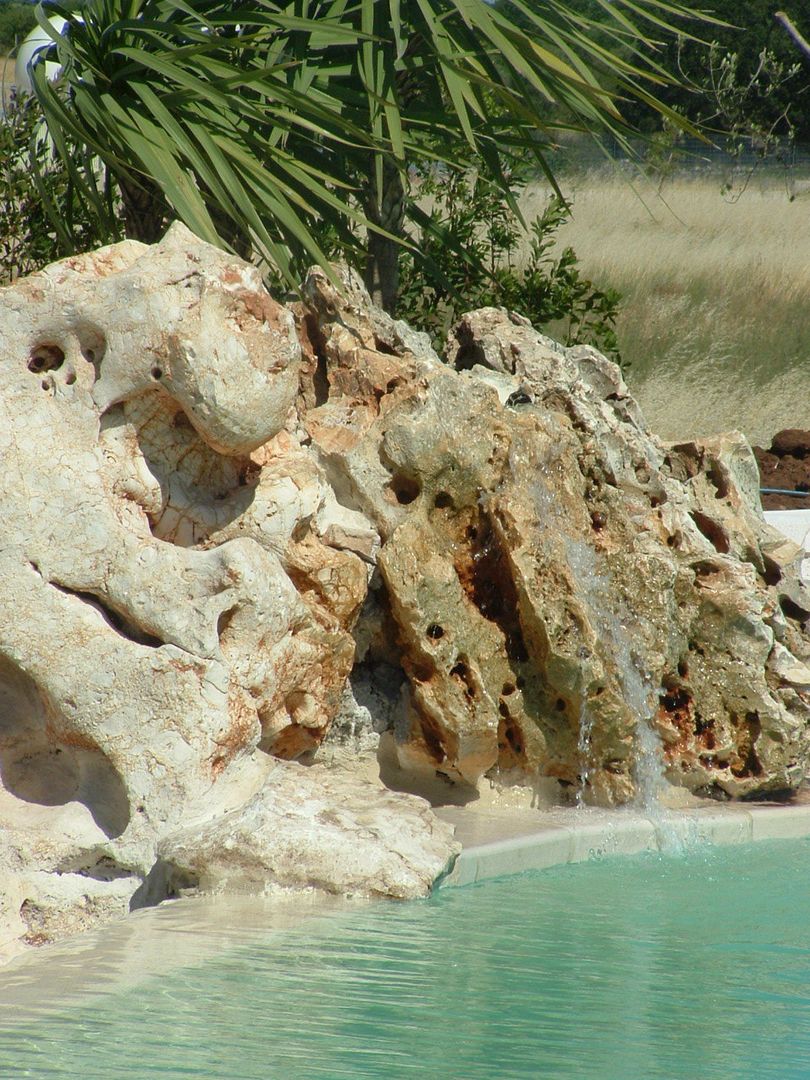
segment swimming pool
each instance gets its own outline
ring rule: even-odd
[[[215,949],[201,939],[199,961],[102,992],[109,972],[99,966],[94,994],[66,1009],[21,1020],[6,1010],[0,1023],[0,1076],[19,1078],[237,1078],[246,1080],[379,1077],[484,1078],[550,1077],[605,1080],[808,1077],[810,1068],[810,840],[701,849],[686,856],[647,855],[604,859],[439,891],[426,901],[340,907],[277,933],[246,925],[223,936]]]

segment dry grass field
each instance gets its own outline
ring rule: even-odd
[[[675,179],[665,186],[660,197],[648,182],[588,174],[570,181],[564,189],[573,202],[573,218],[559,234],[560,242],[575,248],[584,272],[598,284],[616,287],[624,296],[618,331],[623,354],[631,364],[628,379],[655,430],[669,440],[729,428],[740,428],[754,441],[765,441],[777,429],[788,426],[810,427],[810,196],[788,199],[783,180],[751,184],[736,202],[725,199],[718,176]],[[547,195],[540,187],[524,193],[525,213],[540,211]]]

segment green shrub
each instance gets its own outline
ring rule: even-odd
[[[8,54],[18,46],[36,24],[35,7],[33,3],[0,3],[0,55]]]
[[[106,193],[107,206],[94,208],[85,198],[78,198],[74,185],[61,159],[54,152],[43,122],[42,111],[34,98],[24,98],[12,102],[0,127],[0,285],[5,285],[54,261],[77,251],[85,251],[118,238],[113,222],[110,191]],[[98,199],[104,198],[93,175],[92,186]],[[73,153],[81,160],[80,148],[73,146]],[[86,162],[89,170],[93,162]]]
[[[553,333],[566,345],[590,343],[621,363],[615,330],[620,294],[611,288],[601,290],[581,274],[575,252],[569,247],[555,252],[555,233],[567,220],[571,209],[559,197],[551,197],[543,213],[528,223],[528,250],[516,260],[515,253],[527,235],[516,213],[499,190],[479,177],[456,173],[439,173],[434,170],[423,180],[422,193],[425,200],[432,199],[432,206],[418,242],[422,258],[430,261],[427,270],[409,254],[402,255],[398,315],[429,333],[438,347],[444,340],[450,326],[465,311],[486,306],[502,306],[525,316],[541,331],[553,323]],[[513,193],[517,193],[524,184],[517,176],[512,178]]]

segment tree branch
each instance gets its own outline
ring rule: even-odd
[[[780,23],[806,58],[810,61],[810,44],[802,35],[785,12],[779,11],[774,14],[774,18]]]

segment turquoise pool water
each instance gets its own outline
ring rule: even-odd
[[[213,958],[75,1003],[72,1008],[23,1019],[5,1011],[0,1026],[0,1076],[17,1078],[216,1078],[220,1080],[293,1080],[420,1077],[477,1080],[526,1077],[690,1080],[810,1077],[810,841],[713,849],[683,857],[646,856],[608,859],[442,891],[425,902],[373,905],[319,917],[281,934],[228,935]]]

